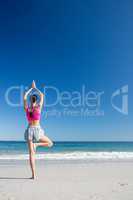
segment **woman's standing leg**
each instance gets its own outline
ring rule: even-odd
[[[36,178],[35,177],[35,153],[34,144],[30,139],[28,142],[29,153],[29,157],[30,165],[32,173],[32,179]]]

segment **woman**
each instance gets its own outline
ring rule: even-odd
[[[40,125],[40,121],[41,111],[43,105],[44,97],[43,93],[42,93],[37,89],[34,81],[33,80],[32,86],[24,95],[24,110],[25,110],[28,122],[28,127],[25,132],[25,140],[27,141],[29,150],[29,159],[32,173],[32,177],[30,178],[34,179],[35,177],[35,156],[36,148],[39,146],[49,147],[53,146],[53,142],[46,136],[45,137],[44,132]],[[30,93],[34,88],[37,92],[38,92],[40,101],[41,102],[37,103],[38,99],[38,97],[36,94],[30,95],[30,106],[28,106],[27,102],[27,98]]]

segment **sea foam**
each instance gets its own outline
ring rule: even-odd
[[[107,160],[133,160],[133,152],[80,152],[74,151],[76,152],[71,152],[53,153],[40,153],[36,154],[36,159],[39,160],[73,160]],[[2,154],[4,155],[0,155],[0,160],[27,160],[29,158],[28,154],[12,154],[8,155],[6,154]]]

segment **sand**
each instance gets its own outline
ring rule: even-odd
[[[82,162],[69,162],[71,161],[63,162],[37,162],[37,168],[36,166],[37,174],[37,180],[30,180],[30,169],[26,160],[24,163],[14,162],[10,162],[5,164],[0,161],[0,200],[41,200],[45,199],[50,200],[110,200],[133,200],[133,162],[90,162],[86,163]]]

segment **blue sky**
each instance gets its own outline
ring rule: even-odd
[[[81,91],[83,84],[87,91],[104,92],[101,98],[100,110],[104,111],[104,116],[93,116],[83,117],[79,115],[75,117],[69,116],[50,116],[46,119],[42,116],[41,125],[45,128],[46,134],[54,140],[133,140],[131,100],[133,96],[131,89],[133,83],[131,75],[133,71],[132,67],[133,63],[132,52],[133,48],[133,25],[132,27],[133,16],[132,12],[133,8],[133,1],[117,1],[111,0],[107,1],[103,0],[102,1],[60,0],[55,1],[51,0],[47,1],[41,0],[36,1],[32,0],[14,1],[1,1],[0,6],[0,62],[1,70],[0,81],[1,85],[0,88],[1,96],[0,100],[1,106],[1,112],[0,119],[1,123],[0,130],[0,140],[22,140],[24,131],[27,125],[26,119],[22,106],[14,107],[8,105],[5,99],[5,94],[8,88],[12,86],[26,86],[30,85],[32,80],[36,80],[37,86],[42,90],[44,85],[56,87],[60,92],[67,91],[71,93],[75,91]],[[129,111],[128,115],[124,115],[113,108],[110,101],[112,93],[126,84],[129,88],[129,101],[128,105]],[[19,92],[13,91],[10,96],[13,102],[17,102],[19,98]],[[50,109],[63,112],[64,107],[58,104]],[[51,93],[46,94],[47,101],[52,102],[55,95]],[[82,106],[74,108],[69,107],[70,110],[81,110]],[[117,99],[119,106],[122,99]],[[89,108],[84,105],[84,109]],[[45,107],[43,112],[47,110]]]

